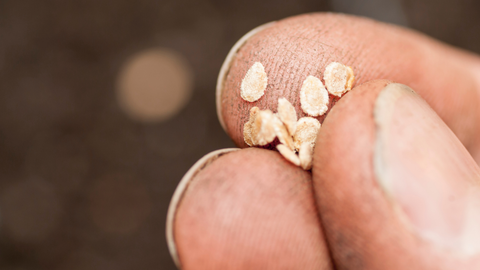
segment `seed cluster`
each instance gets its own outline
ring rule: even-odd
[[[277,137],[280,143],[276,147],[282,156],[296,166],[300,166],[305,170],[310,170],[312,166],[313,152],[317,135],[322,124],[315,117],[325,114],[328,109],[329,99],[329,93],[336,96],[340,97],[352,88],[355,79],[352,68],[336,62],[332,62],[326,68],[324,75],[325,86],[319,78],[309,75],[303,83],[300,92],[300,101],[303,112],[313,117],[303,117],[297,120],[297,113],[294,107],[287,99],[282,97],[278,99],[277,114],[269,110],[262,110],[257,107],[251,107],[249,119],[244,125],[244,142],[250,146],[263,146],[272,143]],[[257,62],[248,70],[241,84],[241,96],[245,101],[254,102],[263,96],[267,85],[268,79],[262,64]]]
[[[273,112],[267,109],[262,111],[257,107],[252,107],[250,111],[250,118],[244,125],[244,140],[250,146],[263,146],[273,142],[277,137],[280,143],[276,146],[279,152],[290,162],[307,170],[311,169],[312,159],[312,154],[317,134],[321,125],[317,119],[310,117],[305,117],[301,118],[297,121],[296,111],[289,101],[280,97],[278,104],[278,112],[274,114]]]

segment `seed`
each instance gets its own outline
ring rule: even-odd
[[[260,111],[258,107],[252,107],[250,110],[250,117],[248,121],[244,124],[244,132],[243,130],[244,136],[244,140],[246,144],[250,146],[254,146],[252,135],[252,124],[254,123],[257,113]]]
[[[281,143],[285,145],[292,150],[294,150],[294,145],[292,136],[289,133],[286,126],[282,122],[278,117],[279,116],[274,115],[273,119],[273,123],[275,131],[275,133],[280,142]]]
[[[328,93],[321,81],[317,78],[313,76],[307,76],[301,87],[300,96],[301,107],[303,111],[309,115],[314,116],[319,116],[324,114],[328,109],[329,98]]]
[[[355,77],[354,78],[353,70],[349,67],[344,65],[337,62],[332,62],[326,67],[324,75],[324,79],[326,87],[331,94],[340,97],[347,91],[350,90],[353,85]]]
[[[297,121],[297,116],[295,108],[293,106],[287,99],[283,98],[279,98],[278,103],[278,116],[280,120],[284,123],[289,133],[289,134],[293,135],[295,133]],[[328,93],[327,96],[328,98]]]
[[[275,139],[276,135],[274,121],[275,116],[271,111],[267,109],[268,110],[260,110],[256,115],[255,120],[253,123],[251,136],[253,144],[262,146],[267,144],[271,142]]]
[[[290,149],[286,146],[282,144],[280,144],[276,146],[278,150],[283,157],[292,163],[297,166],[300,166],[300,161],[297,155]]]
[[[301,145],[299,150],[299,154],[300,166],[305,170],[309,170],[312,168],[313,152],[313,147],[311,143],[306,142]]]
[[[355,79],[354,73],[352,68],[349,66],[347,66],[347,79],[346,90],[348,91],[352,89]]]
[[[310,117],[304,117],[299,119],[297,123],[297,129],[293,137],[295,149],[298,150],[303,143],[309,143],[313,146],[315,143],[318,131],[319,131],[321,125],[317,119]]]
[[[267,86],[267,80],[268,82],[266,71],[265,73],[264,66],[259,62],[255,62],[251,68],[247,72],[241,84],[241,96],[245,101],[253,102],[257,100],[264,95],[265,90]]]

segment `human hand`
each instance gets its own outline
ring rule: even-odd
[[[167,223],[170,245],[183,269],[331,269],[335,267],[341,269],[476,269],[480,267],[480,171],[474,160],[480,161],[480,61],[477,56],[451,48],[411,31],[355,17],[329,14],[312,14],[283,20],[251,36],[236,54],[223,84],[219,105],[220,117],[225,129],[239,147],[245,147],[241,130],[251,106],[275,110],[278,97],[287,96],[301,115],[300,105],[296,97],[302,81],[312,73],[321,73],[329,62],[336,61],[352,66],[357,78],[357,86],[336,103],[326,117],[318,117],[323,123],[317,138],[312,173],[305,171],[288,163],[277,152],[260,149],[248,149],[212,155],[187,174],[173,199]],[[255,104],[244,102],[238,96],[237,84],[254,61],[262,61],[269,76],[269,87],[279,91],[269,91]],[[411,86],[418,94],[403,85]]]

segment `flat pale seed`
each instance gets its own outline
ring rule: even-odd
[[[286,126],[284,124],[278,117],[279,116],[274,115],[273,122],[274,127],[276,135],[276,136],[282,144],[286,145],[289,149],[294,150],[294,145],[292,136],[289,133]]]
[[[252,139],[252,135],[251,137],[252,132],[251,128],[251,124],[250,122],[246,122],[244,125],[243,136],[244,134],[244,142],[249,146],[254,146]]]
[[[347,91],[351,90],[354,84],[355,80],[355,78],[353,70],[350,66],[347,66],[347,80],[346,89]]]
[[[295,150],[298,150],[303,143],[310,143],[313,147],[316,140],[317,134],[320,128],[320,123],[317,119],[310,117],[304,117],[299,119],[297,123],[297,129],[293,137]]]
[[[244,136],[244,140],[246,144],[250,146],[254,146],[255,145],[253,141],[252,134],[252,125],[255,120],[257,113],[260,111],[258,107],[252,107],[250,110],[250,114],[249,119],[244,125],[244,132],[243,130]]]
[[[306,142],[301,145],[299,150],[299,154],[300,166],[305,170],[309,170],[312,168],[313,154],[313,147],[311,143]]]
[[[290,149],[286,146],[282,144],[278,144],[277,147],[277,148],[280,153],[284,158],[292,163],[297,166],[300,166],[300,161],[297,155]]]
[[[252,66],[247,72],[241,84],[241,96],[245,101],[253,102],[257,100],[264,95],[265,90],[267,86],[268,79],[263,65],[259,62],[255,62]]]
[[[294,136],[292,135],[295,133],[297,121],[297,116],[295,108],[293,106],[287,99],[283,98],[279,98],[278,103],[278,113],[277,113],[279,118],[285,125],[290,135]],[[327,94],[327,99],[328,97],[328,92]]]
[[[269,110],[260,110],[256,115],[255,120],[252,125],[252,140],[254,144],[262,146],[267,144],[271,142],[275,139],[276,135],[274,124],[275,118],[274,114]]]
[[[326,68],[324,73],[324,77],[325,85],[329,92],[333,95],[340,97],[347,91],[349,90],[347,85],[348,81],[352,76],[348,78],[350,71],[353,76],[353,71],[346,66],[340,63],[336,62],[331,62]],[[353,85],[353,81],[351,81],[350,89]]]
[[[323,84],[319,79],[313,76],[308,76],[303,83],[300,92],[300,97],[301,107],[304,112],[309,115],[314,116],[319,116],[324,114],[328,109],[329,98],[328,93]]]

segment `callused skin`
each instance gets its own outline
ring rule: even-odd
[[[238,147],[247,147],[243,138],[243,125],[248,120],[250,108],[254,106],[276,112],[279,97],[284,97],[292,103],[296,110],[299,118],[307,116],[301,109],[299,92],[303,82],[310,74],[323,80],[324,68],[331,62],[339,62],[352,67],[355,74],[357,85],[376,79],[387,79],[410,86],[425,99],[455,133],[474,156],[479,152],[480,138],[474,135],[480,133],[480,92],[479,81],[472,74],[479,71],[478,57],[447,46],[415,32],[367,19],[343,15],[327,14],[309,14],[289,18],[276,22],[252,36],[243,44],[231,62],[223,82],[219,82],[219,117],[223,120],[225,129]],[[264,95],[256,102],[247,102],[240,97],[240,85],[247,71],[256,61],[262,63],[268,76],[268,85]],[[329,109],[335,104],[337,98],[330,95]],[[327,114],[316,117],[322,123]]]
[[[250,148],[225,154],[212,162],[193,177],[183,195],[175,214],[173,229],[181,269],[318,269],[322,270],[333,269],[331,263],[318,216],[312,190],[311,173],[289,163],[276,152],[257,148]]]

